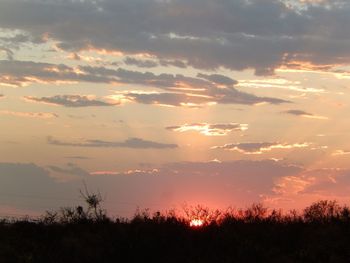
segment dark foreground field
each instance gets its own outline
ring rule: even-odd
[[[212,211],[199,207],[187,212],[185,216],[180,218],[171,213],[163,215],[159,213],[151,214],[144,212],[140,212],[131,220],[110,219],[100,210],[85,210],[80,207],[72,209],[64,209],[58,213],[50,213],[37,222],[22,220],[11,222],[4,220],[0,224],[0,263],[15,262],[41,262],[45,263],[56,262],[162,262],[166,263],[177,262],[300,262],[350,262],[350,215],[348,207],[339,207],[335,202],[321,201],[307,208],[299,215],[295,213],[288,213],[284,215],[275,211],[268,211],[260,205],[254,205],[246,210],[230,211],[223,213]],[[204,226],[195,228],[189,226],[189,221],[190,217],[197,216],[204,220]]]

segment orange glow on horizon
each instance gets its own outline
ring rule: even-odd
[[[202,227],[204,223],[203,220],[199,219],[192,219],[190,222],[190,226],[193,227]]]

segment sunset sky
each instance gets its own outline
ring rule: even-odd
[[[350,1],[344,0],[0,0],[0,215],[42,214],[46,210],[82,203],[79,192],[86,185],[92,191],[101,191],[109,214],[129,216],[138,208],[163,209],[179,208],[185,204],[203,204],[214,208],[243,207],[254,202],[262,202],[270,208],[299,209],[313,201],[321,199],[336,199],[343,203],[350,202]]]

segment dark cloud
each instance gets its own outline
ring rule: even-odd
[[[233,86],[238,82],[228,77],[216,74],[210,75],[200,74],[200,78],[190,77],[179,74],[161,74],[157,75],[150,72],[141,72],[128,70],[120,68],[116,70],[104,67],[81,66],[74,68],[61,64],[38,63],[25,61],[0,61],[0,78],[0,82],[9,85],[22,86],[32,82],[74,82],[113,83],[134,84],[152,87],[164,90],[167,92],[159,93],[144,94],[134,92],[124,93],[125,98],[132,101],[148,104],[163,104],[175,106],[180,106],[184,104],[237,104],[254,105],[260,103],[280,104],[290,102],[282,99],[269,97],[261,97],[238,90]],[[39,98],[26,97],[31,100],[35,100],[72,107],[77,106],[107,106],[111,103],[97,101],[83,96],[73,95],[57,95],[59,96]]]
[[[291,115],[303,117],[313,119],[327,120],[328,118],[328,117],[316,115],[300,110],[286,110],[288,111],[284,111],[281,113],[289,114]]]
[[[302,170],[300,167],[284,164],[270,160],[256,161],[248,161],[208,162],[193,162],[169,163],[154,169],[129,171],[117,173],[110,171],[95,172],[93,177],[96,181],[100,181],[99,185],[107,185],[107,182],[118,187],[119,191],[126,192],[122,189],[128,189],[129,193],[140,193],[146,198],[142,201],[151,200],[164,200],[164,208],[169,207],[169,203],[175,203],[179,205],[184,202],[197,204],[202,203],[209,205],[221,206],[226,207],[230,205],[242,206],[261,200],[261,195],[272,194],[275,180],[282,177],[296,174]],[[115,184],[110,182],[115,180]]]
[[[94,106],[98,107],[103,106],[114,106],[120,104],[116,102],[109,102],[95,99],[94,97],[81,95],[55,95],[57,96],[47,97],[42,97],[40,98],[29,96],[24,97],[26,100],[36,102],[40,102],[50,104],[58,105],[68,107],[90,107]]]
[[[151,93],[143,92],[128,92],[118,93],[118,98],[122,98],[131,101],[144,104],[166,105],[173,106],[189,106],[198,107],[207,104],[207,105],[216,104],[232,104],[255,105],[261,103],[279,104],[286,103],[290,102],[282,99],[267,97],[259,97],[252,94],[247,93],[239,91],[234,88],[219,89],[221,88],[212,88],[207,91],[198,91],[198,93],[166,92],[149,92]]]
[[[84,147],[109,148],[123,148],[146,149],[173,149],[179,147],[175,144],[168,144],[151,141],[146,140],[138,138],[130,138],[124,141],[119,142],[115,142],[99,140],[87,140],[83,142],[65,142],[55,139],[51,137],[48,137],[47,140],[49,144],[60,146]]]
[[[133,92],[125,93],[126,98],[140,103],[151,104],[163,104],[175,106],[179,106],[182,104],[203,104],[207,103],[230,104],[241,104],[252,105],[260,103],[280,104],[290,102],[282,99],[267,97],[260,97],[244,92],[237,90],[234,86],[237,82],[234,80],[224,76],[216,74],[212,75],[201,74],[201,78],[188,77],[180,74],[175,75],[171,74],[164,74],[156,75],[150,72],[143,73],[139,72],[126,70],[121,68],[115,71],[100,67],[82,67],[82,70],[92,74],[113,74],[118,77],[120,82],[132,84],[138,84],[156,87],[168,91],[172,91],[172,93],[137,93]],[[218,87],[217,84],[225,85],[225,87]]]
[[[125,64],[130,65],[131,65],[143,68],[153,68],[158,66],[158,63],[152,60],[141,60],[130,57],[127,57],[124,61]]]
[[[262,154],[262,153],[270,151],[274,149],[284,149],[303,148],[307,147],[311,144],[307,143],[297,143],[293,144],[281,143],[260,142],[256,143],[247,142],[249,143],[238,143],[226,144],[222,146],[214,146],[213,149],[220,149],[236,151],[240,152],[244,154]]]
[[[170,106],[183,106],[198,107],[207,103],[215,102],[214,101],[204,97],[194,96],[189,95],[184,93],[157,93],[155,92],[149,93],[127,92],[125,93],[118,94],[118,97],[122,96],[122,98],[126,100],[143,104],[163,105]]]
[[[187,66],[188,65],[184,62],[179,60],[160,60],[159,63],[161,66],[166,66],[164,67],[171,66],[172,66],[180,68],[186,68]]]
[[[53,179],[49,176],[50,174],[48,170],[31,163],[0,163],[0,192],[3,193],[24,194],[25,193],[44,193],[48,194],[55,187],[55,183]],[[42,188],[38,186],[43,186]]]
[[[111,83],[114,79],[108,77],[104,77],[88,74],[78,74],[74,68],[61,64],[40,63],[40,62],[8,60],[0,60],[0,83],[16,86],[21,86],[29,84],[34,82],[80,82],[78,81],[97,83]]]
[[[68,163],[67,165],[68,166],[64,168],[56,166],[48,166],[49,169],[53,172],[65,175],[69,175],[81,177],[89,176],[89,173],[72,163]]]
[[[238,160],[236,161],[187,162],[169,163],[157,167],[153,167],[148,165],[141,170],[117,171],[92,171],[89,176],[87,171],[73,164],[68,164],[62,167],[55,165],[44,168],[34,164],[24,163],[0,163],[0,191],[3,204],[18,208],[38,211],[43,214],[45,210],[66,206],[72,206],[83,202],[78,198],[79,192],[84,186],[79,178],[83,178],[89,189],[98,189],[102,194],[107,196],[107,201],[103,204],[111,215],[116,214],[130,216],[135,212],[136,207],[155,209],[168,209],[175,206],[179,209],[183,203],[196,204],[200,203],[219,208],[230,206],[243,207],[254,202],[265,201],[267,196],[271,198],[286,198],[291,201],[305,199],[310,203],[312,197],[316,199],[333,197],[342,200],[349,199],[350,171],[346,169],[331,169],[305,170],[304,168],[279,161],[267,160],[256,161],[248,160]],[[73,175],[70,180],[61,181],[59,177],[53,178],[51,174],[57,174],[62,176]]]
[[[50,169],[41,167],[32,163],[0,163],[0,188],[1,202],[2,204],[20,211],[29,211],[38,214],[43,214],[47,211],[61,207],[68,206],[73,206],[77,203],[77,189],[81,188],[83,185],[69,183],[65,183],[58,178],[53,178]]]
[[[84,201],[79,199],[79,189],[83,189],[84,185],[81,180],[82,177],[89,189],[98,189],[102,194],[107,196],[107,202],[103,204],[111,215],[117,214],[125,216],[132,216],[137,207],[156,209],[168,209],[176,205],[179,209],[184,202],[195,204],[203,203],[209,206],[224,207],[235,205],[241,207],[261,200],[261,195],[272,194],[275,180],[299,173],[302,168],[269,160],[257,161],[204,162],[169,163],[158,167],[151,167],[146,170],[135,170],[114,172],[110,171],[97,171],[90,173],[94,176],[86,176],[87,172],[75,165],[70,164],[63,167],[55,165],[45,169],[33,164],[22,164],[0,163],[0,191],[2,195],[2,203],[43,212],[65,206],[73,206]],[[63,180],[59,179],[71,175],[69,180]],[[52,174],[56,174],[61,177],[51,178]]]
[[[300,110],[286,110],[288,111],[284,111],[283,113],[290,114],[290,115],[303,116],[313,116],[313,114]]]
[[[184,62],[179,60],[166,60],[162,59],[157,61],[148,59],[145,59],[143,60],[131,57],[127,57],[124,61],[125,64],[128,65],[136,66],[142,68],[153,68],[159,66],[169,67],[170,66],[181,68],[186,68],[187,66],[188,65]]]
[[[232,86],[238,84],[238,82],[237,81],[230,78],[229,77],[218,74],[213,74],[209,75],[200,73],[197,76],[197,77],[202,78],[220,85]]]
[[[44,40],[44,36],[57,41],[60,48],[71,51],[93,48],[120,51],[129,54],[147,53],[161,59],[185,61],[189,65],[199,68],[214,69],[222,66],[233,70],[254,69],[257,74],[272,74],[276,67],[298,62],[310,62],[317,65],[348,64],[350,60],[349,51],[349,18],[350,3],[346,1],[329,1],[314,5],[312,1],[244,0],[231,1],[219,0],[176,0],[170,1],[136,0],[74,1],[3,0],[0,4],[0,24],[3,28],[11,30],[18,29],[27,33],[33,41],[39,42]],[[324,35],[325,30],[330,33]]]
[[[212,83],[198,78],[188,77],[181,74],[168,74],[164,73],[157,75],[151,72],[143,72],[128,70],[121,68],[119,68],[116,70],[104,67],[80,66],[79,69],[87,74],[94,76],[107,77],[117,82],[128,84],[137,84],[149,86],[166,89],[170,89],[180,87],[184,84],[189,86],[194,89],[198,89],[199,90],[205,88],[216,87]]]

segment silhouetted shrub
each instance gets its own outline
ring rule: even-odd
[[[102,208],[101,204],[103,200],[100,194],[90,193],[85,186],[85,191],[79,191],[82,197],[87,206],[85,209],[83,206],[71,207],[64,207],[59,209],[59,211],[46,211],[46,214],[42,217],[40,221],[45,224],[49,224],[58,223],[62,224],[79,223],[111,221],[107,216],[106,210]]]
[[[244,221],[247,222],[259,222],[263,220],[267,217],[268,211],[268,210],[263,204],[259,203],[253,203],[251,206],[244,210],[240,209],[238,212],[239,217]]]
[[[97,201],[86,202],[86,206],[79,206],[72,208],[63,208],[57,211],[49,212],[39,221],[34,221],[29,218],[23,218],[16,221],[0,220],[0,262],[8,263],[17,262],[54,263],[131,262],[170,262],[199,263],[255,262],[349,262],[350,254],[350,209],[346,206],[340,206],[336,201],[319,201],[307,207],[300,213],[294,210],[285,214],[278,210],[269,210],[261,204],[255,204],[245,209],[228,209],[224,212],[210,209],[204,206],[185,207],[183,214],[171,210],[164,213],[158,211],[152,212],[148,209],[138,209],[132,219],[117,218],[113,220],[108,218],[101,206],[102,199],[97,196]],[[201,227],[191,228],[189,222],[194,218],[206,221]]]
[[[342,208],[338,205],[337,201],[322,200],[317,202],[316,202],[309,206],[304,209],[304,214],[303,214],[305,221],[310,222],[314,222],[323,223],[331,221],[335,219],[339,219],[341,214]]]
[[[183,211],[185,215],[185,219],[189,222],[193,220],[197,220],[201,221],[204,225],[216,224],[217,223],[221,220],[222,212],[216,209],[217,210],[212,210],[207,207],[203,206],[204,205],[190,206],[184,205],[183,207]]]

